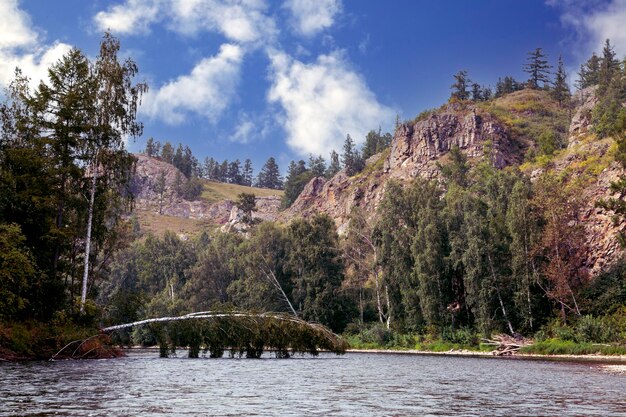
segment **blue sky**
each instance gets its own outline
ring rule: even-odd
[[[331,149],[339,150],[348,132],[358,144],[370,129],[391,130],[397,113],[401,119],[410,119],[423,110],[441,105],[448,98],[453,74],[465,68],[473,80],[492,87],[500,76],[510,75],[524,80],[521,68],[529,51],[542,46],[553,63],[561,53],[573,77],[578,65],[608,37],[612,39],[620,56],[626,54],[626,0],[393,0],[98,0],[32,1],[0,0],[0,84],[6,85],[17,65],[35,80],[45,76],[45,69],[73,45],[94,58],[104,29],[110,29],[121,41],[124,55],[132,57],[140,67],[140,78],[148,81],[151,90],[144,98],[139,117],[145,124],[144,135],[128,145],[133,152],[142,149],[147,138],[188,144],[197,157],[212,156],[219,160],[252,158],[256,172],[270,155],[276,157],[283,171],[291,159],[306,158],[309,152],[327,157]]]

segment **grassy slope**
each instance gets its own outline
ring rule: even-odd
[[[162,215],[149,211],[137,210],[135,213],[140,223],[142,231],[147,232],[151,232],[157,235],[161,235],[166,231],[171,231],[178,234],[193,235],[203,230],[211,229],[217,226],[215,223],[208,219],[190,219],[186,218]],[[203,191],[200,198],[210,204],[226,200],[235,201],[240,193],[252,193],[259,197],[274,196],[283,196],[283,190],[267,189],[243,186],[234,184],[221,183],[207,180],[203,180]]]
[[[252,193],[259,197],[276,196],[283,196],[283,190],[266,189],[262,188],[250,187],[234,184],[221,183],[207,180],[203,180],[204,187],[201,198],[209,203],[213,203],[225,200],[235,201],[240,193]]]

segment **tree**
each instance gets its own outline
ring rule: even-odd
[[[339,154],[334,150],[332,150],[330,156],[330,163],[325,174],[326,178],[332,178],[335,174],[341,170],[341,165],[339,159]]]
[[[392,139],[391,134],[387,133],[382,135],[380,127],[378,131],[371,130],[366,136],[365,142],[363,146],[362,153],[362,158],[365,160],[389,147]]]
[[[552,97],[562,106],[569,101],[571,95],[569,87],[567,81],[562,56],[559,56],[557,70],[555,77],[554,86],[551,92]]]
[[[517,91],[521,89],[520,83],[516,81],[513,77],[509,76],[505,76],[504,79],[498,79],[498,82],[496,84],[496,88],[495,97],[497,98],[510,93]]]
[[[620,70],[620,62],[617,60],[615,51],[608,38],[605,42],[602,53],[602,57],[600,60],[600,66],[598,74],[598,80],[600,92],[604,91],[609,87],[614,76]]]
[[[146,142],[145,153],[147,156],[152,157],[156,155],[155,151],[155,147],[154,140],[151,136]]]
[[[471,80],[469,79],[468,74],[466,70],[461,70],[454,75],[455,82],[450,88],[452,89],[451,98],[458,100],[468,100],[470,97],[468,90],[468,86],[471,84]]]
[[[581,64],[580,70],[578,74],[579,78],[577,82],[577,86],[581,90],[594,85],[598,85],[600,78],[600,58],[594,52],[587,62],[585,64]]]
[[[33,317],[32,304],[36,302],[35,298],[37,287],[41,285],[41,276],[33,257],[25,244],[27,240],[17,224],[0,224],[0,319],[13,320],[17,318]]]
[[[257,179],[257,186],[261,188],[280,189],[284,186],[280,174],[279,168],[274,158],[275,157],[270,157],[266,162],[259,173]]]
[[[166,162],[172,164],[174,159],[174,150],[171,143],[167,140],[163,145],[161,151],[161,159]]]
[[[243,177],[241,171],[241,164],[239,158],[229,163],[228,170],[228,180],[230,183],[242,185],[243,181]]]
[[[243,171],[242,175],[243,185],[250,187],[252,186],[253,176],[253,171],[252,162],[248,157],[244,162]]]
[[[523,66],[523,71],[529,74],[528,85],[531,89],[536,89],[540,88],[539,83],[543,83],[544,89],[550,82],[550,70],[552,67],[548,62],[541,48],[537,48],[533,51],[528,53],[527,63]]]
[[[108,33],[105,33],[100,48],[100,53],[93,67],[91,76],[94,82],[93,97],[90,104],[94,106],[90,118],[91,130],[86,132],[89,137],[85,154],[90,163],[91,184],[85,250],[85,261],[81,297],[81,312],[83,312],[87,294],[91,237],[98,180],[105,180],[110,185],[123,185],[130,182],[128,163],[134,161],[124,149],[124,140],[126,136],[135,137],[142,134],[143,125],[135,120],[140,97],[147,89],[147,84],[133,84],[133,80],[139,70],[131,58],[120,64],[117,57],[120,47],[119,41]]]
[[[353,313],[353,305],[350,301],[341,291],[341,284],[343,280],[343,269],[339,249],[338,238],[333,220],[326,215],[317,215],[308,220],[304,219],[296,219],[288,226],[289,245],[287,267],[292,277],[294,306],[301,312],[301,317],[309,321],[315,321],[330,327],[334,331],[341,331],[349,321]]]
[[[308,165],[308,169],[311,173],[311,177],[323,177],[326,170],[326,166],[324,158],[320,155],[315,157],[311,154],[309,157]]]
[[[256,207],[256,196],[251,193],[239,193],[236,203],[237,208],[243,212],[242,220],[246,225],[251,226],[254,222],[252,215],[253,212],[258,210]]]
[[[313,177],[311,170],[307,169],[304,161],[300,160],[297,164],[293,161],[290,163],[284,185],[284,193],[282,199],[282,207],[286,208],[290,207],[300,194],[306,185]]]
[[[162,214],[164,195],[166,188],[166,173],[164,169],[160,170],[157,178],[155,182],[153,190],[156,192],[159,198],[159,214]]]
[[[532,254],[538,261],[537,267],[543,276],[543,280],[539,282],[546,296],[555,302],[561,311],[562,320],[566,320],[568,313],[581,314],[577,299],[577,291],[586,281],[587,275],[582,266],[587,249],[584,236],[584,230],[578,219],[578,214],[581,207],[580,191],[573,185],[568,186],[561,180],[552,175],[544,174],[536,184],[533,202],[544,223],[542,236],[534,245]]]
[[[364,161],[360,153],[356,148],[354,142],[348,133],[343,146],[342,162],[348,176],[352,176],[356,174],[361,171],[364,167]]]

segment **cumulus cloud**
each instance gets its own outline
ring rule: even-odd
[[[236,125],[229,137],[229,141],[243,144],[247,144],[256,140],[266,138],[271,130],[272,125],[269,114],[250,114],[246,112],[240,112],[238,116],[238,120]]]
[[[318,0],[314,1],[306,0],[286,0],[283,6],[290,11],[294,22],[293,27],[297,32],[305,36],[312,36],[325,29],[333,25],[335,17],[341,10],[341,0]]]
[[[276,32],[275,22],[265,14],[266,6],[264,0],[127,0],[124,3],[112,6],[108,10],[97,13],[94,17],[94,23],[99,30],[111,29],[115,34],[139,34],[146,33],[152,24],[164,21],[169,29],[183,35],[192,36],[204,31],[220,33],[232,42],[245,43],[253,43],[273,37]]]
[[[192,70],[190,74],[180,76],[164,85],[154,92],[150,91],[144,97],[141,112],[152,118],[159,118],[169,124],[181,124],[185,119],[187,114],[191,112],[201,115],[211,122],[215,122],[230,103],[235,95],[236,89],[240,74],[241,63],[243,58],[243,51],[240,46],[232,44],[224,44],[217,55],[202,59]]]
[[[561,13],[561,20],[565,25],[573,27],[578,32],[578,41],[582,45],[581,55],[587,56],[593,51],[599,51],[605,39],[610,39],[615,46],[619,57],[626,55],[626,0],[612,0],[608,1],[590,0],[548,0],[547,4],[559,9]]]
[[[0,84],[4,86],[8,85],[14,77],[15,68],[19,67],[25,75],[31,78],[31,86],[36,86],[40,80],[47,80],[47,70],[50,65],[58,61],[71,48],[67,44],[56,42],[51,45],[47,45],[41,42],[35,29],[33,28],[28,14],[21,10],[16,0],[0,0]]]
[[[109,30],[117,34],[127,34],[148,33],[150,25],[159,19],[159,11],[162,2],[158,0],[128,0],[125,4],[112,6],[106,11],[100,11],[94,17],[94,21],[98,29],[102,31]]]
[[[283,125],[288,135],[287,144],[300,155],[315,154],[327,155],[333,149],[340,150],[347,134],[350,134],[356,143],[362,143],[367,131],[391,120],[394,114],[391,109],[379,103],[362,78],[351,69],[340,52],[319,56],[316,62],[308,64],[295,60],[283,52],[270,52],[273,82],[268,95],[268,100],[273,103],[279,103],[285,111]]]

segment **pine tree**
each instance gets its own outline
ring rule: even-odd
[[[162,160],[168,163],[172,164],[174,159],[174,150],[171,143],[167,140],[163,145],[161,149],[161,154],[160,156]]]
[[[452,90],[451,97],[458,100],[467,100],[471,97],[468,91],[468,87],[471,83],[466,70],[462,70],[454,75],[455,83],[451,87]]]
[[[252,162],[248,157],[244,162],[243,171],[242,176],[243,174],[243,185],[250,186],[248,187],[252,186],[253,176],[253,171]]]
[[[332,150],[330,154],[330,163],[325,174],[326,178],[332,178],[335,174],[341,170],[341,166],[339,158],[339,154],[334,150]]]
[[[354,142],[348,133],[343,148],[342,160],[344,168],[346,169],[346,173],[348,176],[352,176],[361,171],[364,167],[364,161],[360,153],[356,148]]]
[[[324,158],[320,155],[317,156],[309,155],[308,169],[311,173],[311,177],[323,177],[326,170],[326,164]]]
[[[580,90],[588,87],[593,86],[598,84],[600,79],[600,58],[594,52],[587,62],[585,64],[581,64],[580,70],[578,74],[579,78],[577,82],[577,86]]]
[[[289,165],[284,185],[284,193],[281,204],[284,209],[290,207],[300,194],[308,182],[314,177],[311,169],[307,169],[304,161],[301,160],[297,162],[291,161]]]
[[[537,48],[533,51],[528,53],[528,57],[527,62],[524,66],[523,71],[529,74],[528,86],[533,89],[537,89],[540,88],[539,83],[543,83],[544,89],[550,82],[550,70],[552,67],[548,62],[541,48]]]
[[[551,92],[552,97],[562,106],[567,103],[571,95],[569,87],[567,83],[566,77],[566,73],[564,68],[564,64],[561,56],[559,56],[558,63],[557,71],[555,75],[554,87]]]
[[[239,184],[239,185],[243,184],[243,177],[241,171],[241,165],[239,159],[232,161],[228,166],[228,182],[235,184]]]
[[[600,59],[599,82],[599,87],[602,92],[608,88],[614,76],[620,70],[620,62],[616,58],[616,54],[612,45],[611,44],[609,39],[606,39],[602,53],[602,58]]]
[[[148,138],[148,139],[146,143],[145,154],[150,157],[154,156],[155,155],[155,151],[154,140],[152,137]]]
[[[266,162],[259,173],[257,179],[257,186],[261,188],[282,189],[283,185],[283,182],[281,177],[279,168],[274,158],[275,157],[270,157]]]

